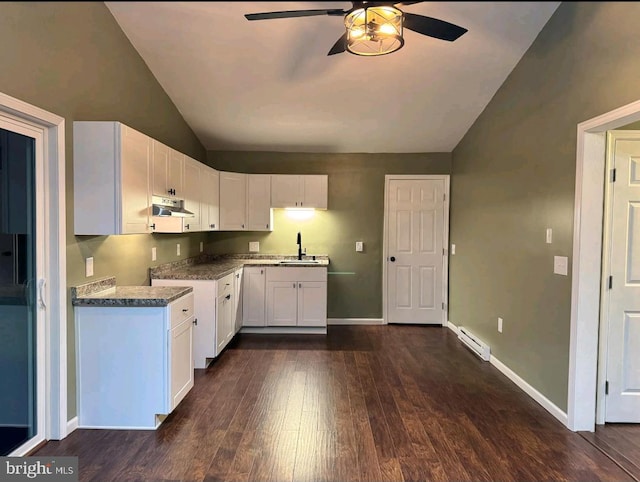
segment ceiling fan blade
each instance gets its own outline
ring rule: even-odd
[[[287,11],[267,12],[261,13],[245,14],[245,17],[249,20],[258,20],[282,18],[302,17],[326,15],[344,15],[344,11],[340,9],[317,9],[315,10],[307,10]]]
[[[338,40],[333,46],[327,54],[328,56],[333,55],[344,52],[346,49],[347,33],[345,32]]]
[[[440,39],[450,41],[454,41],[469,30],[448,22],[425,16],[404,12],[404,18],[403,27],[421,34]]]

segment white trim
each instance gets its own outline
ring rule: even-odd
[[[381,318],[327,318],[327,325],[385,325],[384,320]]]
[[[45,248],[45,271],[49,274],[46,293],[47,299],[46,348],[47,364],[46,376],[48,399],[46,415],[45,439],[63,439],[67,433],[67,356],[66,269],[65,166],[65,122],[63,118],[0,92],[0,114],[12,118],[42,131],[43,135],[43,160],[45,168],[44,176],[46,203],[45,230],[49,241]],[[21,449],[27,448],[26,444]]]
[[[494,355],[490,355],[489,362],[539,404],[564,425],[567,426],[567,414],[558,407],[541,393],[523,379],[508,367],[500,361],[494,356]]]
[[[275,326],[271,327],[242,327],[239,333],[260,334],[311,334],[315,335],[320,334],[327,334],[327,330],[326,327],[298,327],[294,326],[290,327],[278,327]]]
[[[77,416],[70,419],[67,423],[67,428],[66,426],[67,434],[68,435],[70,434],[74,431],[79,428],[79,423],[78,418]]]
[[[575,191],[572,281],[569,376],[568,389],[568,428],[574,431],[595,431],[596,401],[599,387],[597,379],[601,268],[601,257],[603,226],[603,193],[605,153],[606,149],[605,132],[640,120],[640,100],[581,123],[577,127],[576,180]]]
[[[460,333],[458,327],[454,324],[452,322],[448,321],[447,323],[447,327],[456,334],[457,337]]]
[[[388,200],[389,181],[394,180],[443,180],[445,197],[443,209],[444,209],[443,236],[443,246],[447,251],[447,255],[443,257],[443,281],[442,285],[443,293],[443,301],[446,307],[443,311],[442,326],[447,326],[448,310],[448,270],[449,248],[450,186],[450,174],[441,174],[439,175],[385,175],[384,200],[383,227],[383,257],[382,262],[383,270],[382,285],[383,324],[388,324],[387,287],[388,230]]]

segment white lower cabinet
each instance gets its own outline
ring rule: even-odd
[[[163,307],[75,306],[77,368],[78,422],[80,428],[156,429],[167,414],[172,412],[194,385],[192,331],[194,320],[193,309],[194,297],[192,292]]]
[[[327,272],[326,268],[300,268],[266,267],[266,326],[326,327],[327,315]]]
[[[266,287],[265,283],[266,277],[266,267],[245,267],[243,276],[242,305],[242,326],[262,327],[265,326],[265,305]]]
[[[217,280],[190,280],[152,279],[152,286],[189,286],[193,287],[195,320],[193,334],[194,346],[193,355],[195,368],[201,369],[206,368],[213,358],[217,357],[235,334],[234,316],[235,288],[235,272]]]

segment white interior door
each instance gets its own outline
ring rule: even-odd
[[[387,323],[443,324],[445,320],[445,313],[443,283],[444,274],[445,179],[391,179],[388,184],[387,227]]]
[[[606,286],[604,322],[608,322],[606,379],[608,383],[608,392],[605,397],[605,422],[640,423],[640,131],[611,131],[608,136],[608,163],[610,169],[615,169],[615,181],[608,185],[608,239],[605,245],[605,265],[609,267],[610,283],[604,272]]]

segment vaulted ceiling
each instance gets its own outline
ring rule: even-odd
[[[309,152],[449,152],[453,150],[537,36],[560,2],[423,2],[400,7],[405,11],[439,19],[465,27],[469,31],[452,43],[405,30],[403,49],[380,57],[362,57],[346,53],[327,56],[329,49],[345,31],[341,16],[320,16],[248,21],[244,13],[306,9],[351,9],[351,2],[106,2],[107,7],[204,146],[210,150],[252,150]]]

